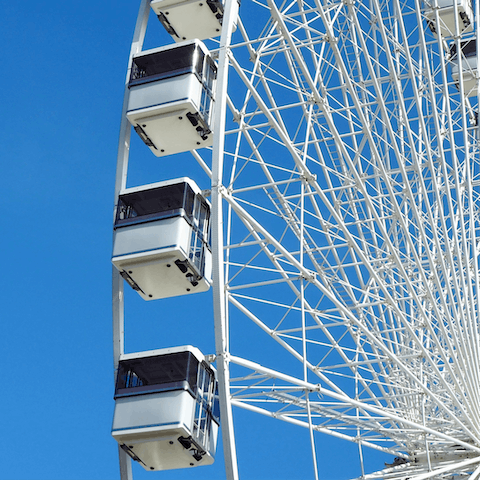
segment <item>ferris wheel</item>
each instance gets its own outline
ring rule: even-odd
[[[131,479],[131,459],[151,469],[190,467],[214,462],[217,429],[221,429],[227,479],[238,479],[243,459],[237,455],[239,411],[295,426],[307,443],[300,461],[311,463],[312,478],[322,478],[322,438],[333,438],[356,455],[354,479],[426,479],[480,478],[480,333],[478,317],[480,230],[480,178],[477,19],[479,5],[468,0],[255,0],[218,2],[142,0],[131,50],[120,137],[115,201],[114,278],[114,353],[117,384],[114,436],[119,443],[122,480]],[[202,352],[189,346],[125,355],[123,348],[123,290],[132,287],[144,301],[161,304],[166,296],[185,303],[197,292],[212,292],[215,329],[215,352]],[[168,399],[171,410],[192,401],[192,431],[168,437],[121,423],[126,407],[143,411],[150,409],[147,362],[172,371],[173,354],[195,380],[189,396]],[[188,169],[179,177],[127,188],[131,129],[148,155],[165,158],[188,155],[201,167],[204,178],[193,178]],[[171,35],[171,42],[144,51],[145,31],[151,24]],[[170,463],[158,451],[170,447],[188,459]],[[296,440],[278,438],[265,430],[262,442],[284,445]],[[169,378],[158,398],[178,387],[180,380]],[[383,461],[372,464],[368,452],[379,452]]]

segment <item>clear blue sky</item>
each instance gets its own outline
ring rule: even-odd
[[[116,443],[110,435],[113,407],[113,377],[111,335],[111,223],[117,143],[126,64],[139,2],[135,0],[67,2],[58,0],[50,2],[2,2],[2,53],[1,99],[2,125],[0,132],[2,166],[3,222],[1,242],[4,262],[0,282],[3,308],[0,340],[3,380],[0,421],[0,480],[78,480],[119,478]],[[236,415],[242,478],[247,479],[300,479],[312,475],[307,431],[241,412]],[[192,343],[207,353],[214,353],[211,292],[199,295],[186,306],[172,300],[164,301],[161,310],[127,294],[130,304],[127,314],[127,351]],[[319,447],[328,461],[321,469],[323,479],[342,478],[358,473],[355,447],[327,439]],[[220,442],[217,461],[213,466],[178,472],[149,473],[135,467],[135,479],[223,479],[224,474]],[[167,161],[151,157],[146,167],[150,182],[169,178],[178,173]],[[351,450],[356,467],[350,471],[345,461]],[[160,26],[157,33],[149,34],[149,42],[162,41]],[[134,182],[147,180],[134,173]]]

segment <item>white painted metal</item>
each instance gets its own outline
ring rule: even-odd
[[[149,7],[149,0],[142,0],[140,5],[135,27],[129,58],[125,84],[117,158],[114,200],[114,205],[117,205],[117,201],[120,190],[126,187],[129,153],[129,149],[131,129],[126,117],[127,105],[129,93],[128,86],[133,56],[142,49],[145,36],[150,8]],[[112,315],[113,349],[114,376],[116,380],[119,357],[124,353],[124,298],[123,281],[117,269],[112,266]],[[121,480],[133,480],[131,458],[118,446]],[[116,211],[114,207],[113,220],[116,216]]]
[[[112,434],[116,441],[136,459],[146,471],[186,468],[208,465],[214,463],[218,432],[218,425],[212,414],[216,381],[215,370],[210,366],[208,375],[205,370],[206,363],[204,355],[196,348],[191,346],[183,346],[121,355],[120,362],[134,360],[148,363],[149,359],[155,361],[162,374],[157,377],[162,379],[175,378],[175,384],[168,383],[163,389],[161,385],[134,385],[124,388],[129,382],[123,379],[123,386],[116,392]],[[169,373],[164,369],[171,369],[172,355],[189,353],[198,361],[197,372],[188,370],[184,355],[176,366],[180,369],[185,368],[183,381],[179,381],[179,372]],[[132,364],[127,362],[127,369],[122,371],[124,376],[131,375]],[[192,373],[196,373],[194,378],[195,384],[190,383]],[[133,375],[139,372],[133,363]],[[163,356],[167,356],[167,361],[162,363]],[[205,383],[202,373],[206,375]]]
[[[476,61],[459,71],[447,44],[470,39],[468,29],[458,23],[467,4],[455,3],[457,14],[447,14],[441,1],[429,12],[425,2],[404,0],[281,2],[268,0],[241,7],[241,20],[228,55],[230,65],[228,95],[229,112],[224,142],[222,186],[217,187],[224,201],[224,282],[219,282],[230,307],[225,309],[225,325],[231,405],[305,427],[309,433],[315,458],[321,433],[359,444],[358,474],[368,478],[417,478],[467,476],[478,467],[480,442],[479,414],[480,351],[477,298],[478,274],[478,176],[480,172],[477,134]],[[232,333],[231,324],[254,323],[260,339],[270,336],[272,347],[259,340],[255,364],[251,363],[251,348]],[[367,447],[392,455],[390,465],[374,474],[366,468],[364,451]],[[452,33],[446,39],[433,35],[427,22],[447,22]],[[325,457],[314,460],[313,476],[317,476]]]
[[[149,217],[143,222],[139,221],[123,225],[116,224],[114,233],[112,263],[143,299],[148,301],[203,292],[209,290],[212,280],[212,256],[208,243],[208,218],[203,219],[202,232],[199,231],[199,225],[194,225],[191,219],[187,220],[185,212],[172,213],[167,211],[168,216],[161,216],[155,220]],[[210,214],[208,203],[201,195],[201,191],[193,180],[185,177],[121,190],[119,194],[120,202],[124,195],[153,191],[177,185],[190,187],[196,199],[191,203],[193,222],[198,224],[201,215]],[[195,208],[203,203],[208,212]]]
[[[457,24],[459,29],[458,33],[463,34],[473,31],[474,19],[472,4],[471,0],[425,0],[424,5],[426,18],[429,26],[433,33],[440,32],[442,37],[454,37],[457,35]]]
[[[176,42],[197,38],[201,40],[220,36],[222,27],[224,10],[224,2],[220,1],[190,0],[152,0],[151,6],[155,13],[159,15],[159,19]]]
[[[214,101],[209,90],[214,87],[214,71],[210,72],[208,60],[210,55],[208,50],[201,41],[191,41],[144,51],[134,56],[134,62],[139,62],[148,57],[157,57],[156,64],[162,64],[164,54],[181,56],[182,47],[189,46],[196,47],[204,53],[204,60],[201,64],[199,75],[192,70],[186,71],[182,69],[171,74],[163,74],[160,79],[153,75],[130,81],[127,111],[127,117],[155,156],[160,157],[204,147],[212,146],[213,138],[211,131],[211,119],[214,107]],[[197,69],[198,53],[191,58],[187,58],[191,61],[190,67]],[[193,125],[189,119],[189,115],[198,116],[200,120]],[[208,74],[208,79],[203,77],[203,73]],[[205,85],[208,80],[212,85]],[[202,129],[200,122],[204,124]]]
[[[226,476],[228,480],[238,480],[239,477],[230,391],[228,307],[225,284],[224,255],[224,217],[222,191],[223,187],[223,172],[225,140],[225,120],[227,108],[227,99],[229,60],[229,47],[234,27],[236,22],[238,5],[236,0],[227,0],[225,7],[225,15],[218,56],[218,62],[216,92],[217,98],[214,125],[215,132],[213,149],[211,175],[212,231],[213,302],[215,327],[216,361],[219,383],[221,425]]]
[[[443,0],[428,3],[417,0],[328,0],[296,1],[260,0],[242,3],[237,31],[233,34],[233,2],[227,2],[219,47],[208,45],[218,65],[213,148],[192,153],[211,180],[213,289],[217,368],[220,385],[221,423],[227,478],[238,479],[236,442],[254,442],[234,431],[232,406],[302,427],[309,444],[304,457],[314,454],[312,477],[322,478],[321,441],[325,435],[357,445],[359,479],[476,479],[480,474],[480,335],[478,318],[480,221],[480,160],[478,126],[478,62],[469,66],[470,78],[450,54],[450,46],[475,37],[460,25],[461,14],[449,17],[449,34],[434,35],[428,22],[445,23]],[[373,469],[365,460],[366,449],[376,450],[391,460]],[[269,445],[257,444],[258,454]],[[457,14],[464,4],[456,1]],[[248,329],[248,340],[239,333]]]
[[[465,93],[469,96],[477,96],[477,78],[476,78],[478,66],[478,57],[475,39],[468,42],[460,42],[460,48],[462,52],[460,55],[453,53],[451,60],[451,75],[458,89],[460,74],[463,78],[463,88]],[[470,45],[471,47],[468,52],[464,45]]]
[[[112,434],[117,441],[128,446],[131,452],[140,458],[142,467],[148,470],[167,470],[209,465],[213,463],[215,450],[209,451],[198,461],[193,458],[191,453],[178,442],[179,437],[189,438],[192,434],[196,402],[187,391],[175,391],[164,393],[145,395],[134,398],[124,398],[116,401]],[[213,443],[216,447],[216,434],[218,430],[216,423],[211,422]],[[164,424],[158,426],[144,427],[148,424]]]

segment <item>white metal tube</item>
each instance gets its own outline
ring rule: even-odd
[[[128,85],[132,63],[133,55],[142,50],[150,9],[150,0],[142,0],[138,14],[130,52],[126,77],[119,138],[117,160],[114,201],[114,221],[115,219],[119,193],[126,185],[130,144],[130,138],[131,128],[126,116],[129,93]],[[124,353],[124,302],[123,281],[117,269],[112,266],[112,319],[113,341],[114,379],[115,383],[120,355]],[[118,446],[121,480],[133,480],[131,460],[125,451]]]
[[[467,466],[475,464],[480,462],[480,457],[471,458],[463,461],[464,462],[455,463],[455,462],[450,465],[434,470],[430,472],[418,475],[414,475],[410,476],[410,480],[424,480],[441,475],[448,472],[459,473],[461,469]]]
[[[435,437],[443,439],[465,447],[470,450],[480,453],[480,447],[476,446],[440,432],[420,424],[399,416],[390,411],[381,409],[372,405],[351,398],[344,394],[339,394],[330,390],[327,390],[319,386],[262,366],[258,364],[239,357],[231,356],[229,360],[233,363],[240,365],[257,372],[264,373],[270,377],[282,380],[312,391],[318,391],[324,395],[348,404],[355,408],[373,413],[383,418],[387,418],[399,424],[403,424],[425,432]]]
[[[219,393],[223,447],[227,480],[239,480],[238,471],[230,394],[228,324],[226,308],[224,268],[223,227],[223,201],[221,192],[223,176],[223,163],[225,123],[227,100],[228,68],[228,49],[238,8],[237,0],[230,0],[226,2],[219,50],[215,104],[214,135],[211,184],[212,220],[213,295],[216,351],[216,361],[219,383]]]

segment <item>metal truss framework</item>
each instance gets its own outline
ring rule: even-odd
[[[315,431],[358,444],[362,478],[479,478],[480,472],[480,338],[478,314],[480,215],[480,165],[477,97],[466,91],[461,69],[459,82],[452,81],[450,43],[460,46],[459,25],[449,38],[433,35],[426,22],[424,9],[432,7],[439,22],[436,0],[293,1],[253,0],[243,2],[235,33],[228,2],[221,41],[213,50],[219,65],[216,98],[215,142],[212,149],[192,152],[212,180],[214,283],[217,367],[221,385],[222,428],[228,479],[238,479],[232,407],[246,409],[310,429],[316,479]],[[252,321],[264,343],[274,345],[280,356],[272,358],[268,346],[252,354],[232,332]],[[375,474],[364,470],[362,450],[368,447],[400,457],[400,461]],[[133,50],[142,46],[138,39],[147,21],[141,9]],[[114,306],[121,296],[121,282],[115,279]],[[118,315],[113,322],[120,346],[121,326]],[[126,173],[117,168],[117,190]]]

